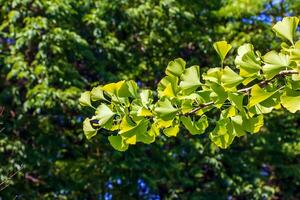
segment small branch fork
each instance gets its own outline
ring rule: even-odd
[[[283,77],[294,74],[298,74],[298,72],[294,70],[284,70],[280,72],[275,76],[272,79],[261,81],[258,85],[263,88],[267,86],[268,84],[269,83],[275,79],[282,77]],[[212,101],[210,102],[204,103],[200,105],[196,108],[187,113],[187,115],[193,114],[200,110],[209,106],[213,105],[215,103]],[[237,90],[237,92],[244,93],[249,93],[251,90],[253,86],[251,86],[249,87]]]

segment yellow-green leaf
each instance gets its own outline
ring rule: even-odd
[[[221,81],[223,86],[227,88],[231,88],[235,87],[241,83],[244,79],[235,72],[230,68],[229,67],[225,67],[222,74]]]
[[[97,134],[97,130],[93,128],[90,122],[90,120],[91,119],[87,118],[83,121],[83,130],[85,135],[87,139],[89,139],[96,135]]]
[[[175,125],[175,126],[164,129],[163,132],[166,136],[171,137],[177,136],[177,135],[179,131],[179,125]]]
[[[251,90],[251,95],[248,106],[250,109],[253,106],[258,104],[266,100],[274,95],[277,91],[277,90],[272,92],[268,92],[264,90],[256,84],[256,85],[253,86]]]
[[[120,135],[116,135],[118,136],[109,136],[108,139],[113,148],[119,151],[126,151],[128,148],[128,144],[125,143],[123,139]]]
[[[98,124],[101,126],[105,125],[115,114],[106,104],[102,104],[98,106],[95,113],[94,119],[97,119],[98,120]]]
[[[91,105],[91,101],[90,97],[91,93],[89,91],[85,91],[87,92],[82,93],[80,98],[79,101],[79,102],[81,106],[85,106],[94,107]]]
[[[295,112],[300,110],[300,92],[298,91],[291,90],[290,88],[286,88],[285,91],[285,92],[281,97],[281,103],[286,109],[292,113],[296,113]]]
[[[214,48],[220,57],[222,62],[223,62],[227,54],[230,50],[232,47],[231,45],[226,42],[228,41],[217,41],[219,42],[215,42],[213,45]]]
[[[186,62],[181,58],[178,58],[173,61],[169,62],[169,63],[167,67],[165,73],[170,76],[177,76],[177,77],[181,76],[181,75],[185,69]]]
[[[273,27],[273,30],[276,32],[277,36],[281,37],[281,38],[289,40],[293,45],[294,43],[294,41],[293,40],[295,36],[296,30],[298,26],[299,20],[297,17],[284,17],[282,21],[277,22]]]
[[[184,72],[181,77],[180,76],[181,81],[179,85],[182,90],[184,93],[185,94],[190,94],[196,90],[201,84],[200,79],[200,67],[198,66],[194,66],[187,68]]]

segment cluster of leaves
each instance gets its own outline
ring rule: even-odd
[[[88,106],[95,109],[95,115],[83,121],[83,130],[88,139],[96,135],[97,131],[102,128],[112,131],[117,131],[116,135],[110,135],[108,139],[111,145],[119,151],[125,151],[131,145],[141,142],[148,144],[154,142],[156,137],[160,135],[160,130],[168,137],[177,136],[182,124],[192,135],[205,133],[209,125],[207,113],[213,109],[217,109],[220,116],[209,134],[211,141],[221,148],[227,148],[236,137],[244,136],[247,132],[257,133],[264,124],[263,115],[269,113],[274,109],[278,109],[282,106],[292,113],[300,110],[300,78],[299,74],[300,70],[299,64],[300,60],[300,41],[294,42],[295,35],[299,20],[297,17],[287,17],[273,26],[274,33],[288,43],[283,42],[280,52],[271,51],[262,56],[260,52],[255,50],[251,44],[245,44],[238,48],[238,54],[235,59],[235,64],[240,73],[227,66],[223,67],[224,60],[231,47],[226,41],[214,42],[214,48],[220,56],[222,67],[211,68],[200,77],[200,67],[196,65],[186,68],[186,62],[180,58],[170,62],[165,71],[166,75],[158,84],[156,92],[146,89],[139,90],[138,85],[133,81],[123,81],[95,87],[90,91],[85,92],[81,95],[80,102],[82,106]]]

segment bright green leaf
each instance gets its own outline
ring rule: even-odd
[[[229,67],[225,67],[223,71],[223,73],[221,79],[222,85],[227,88],[231,88],[235,87],[241,83],[244,79],[236,73],[230,68]]]
[[[184,72],[180,78],[181,80],[180,85],[179,85],[182,90],[184,93],[185,94],[190,94],[196,90],[201,84],[200,79],[200,67],[198,66],[194,66],[187,68]]]
[[[157,103],[154,111],[156,112],[158,116],[164,120],[172,120],[176,115],[179,109],[175,108],[170,101],[166,98],[163,99],[165,100],[161,100],[158,102]]]
[[[113,148],[119,151],[126,151],[128,148],[128,144],[125,143],[120,135],[116,135],[118,136],[109,136],[108,139]]]
[[[180,77],[184,70],[185,70],[186,63],[182,58],[178,58],[173,61],[169,62],[169,63],[166,69],[165,73],[170,76],[175,76]]]
[[[87,92],[82,93],[80,98],[79,101],[80,105],[82,106],[86,106],[93,107],[91,104],[91,98],[90,100],[91,93],[89,91],[85,91]]]
[[[181,117],[181,120],[186,129],[193,135],[199,134],[203,134],[208,126],[208,124],[207,117],[205,115],[201,115],[203,116],[197,121],[196,122],[191,120],[190,116],[186,117],[185,116]]]
[[[263,59],[265,63],[263,67],[263,72],[267,79],[271,79],[281,71],[285,69],[289,66],[290,62],[289,60],[289,56],[281,53],[277,53],[276,51],[273,51],[269,52],[261,58]]]
[[[105,125],[110,119],[112,119],[115,114],[106,104],[102,104],[98,106],[95,113],[94,119],[97,119],[98,120],[98,124],[101,126]]]
[[[269,92],[268,92],[264,90],[258,85],[257,84],[253,86],[251,90],[251,95],[248,106],[250,109],[253,106],[262,102],[273,96],[277,91]]]
[[[300,92],[298,91],[291,90],[291,89],[287,87],[285,88],[285,92],[281,97],[281,103],[286,109],[292,113],[296,113],[295,112],[300,110]]]
[[[277,22],[273,27],[273,30],[276,32],[277,36],[281,37],[281,38],[289,40],[292,44],[294,44],[293,40],[295,36],[296,30],[298,26],[299,20],[297,17],[284,17],[282,21]]]
[[[177,135],[179,131],[179,125],[175,125],[175,126],[164,129],[163,132],[166,136],[170,137],[174,137],[177,136]]]
[[[230,50],[232,47],[231,45],[226,42],[228,41],[217,41],[219,42],[215,42],[213,45],[214,48],[220,57],[222,62],[223,62],[227,54]]]
[[[97,130],[93,128],[90,122],[90,120],[91,119],[87,118],[83,121],[83,130],[85,135],[87,139],[90,139],[97,134]]]

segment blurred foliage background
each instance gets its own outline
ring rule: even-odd
[[[298,16],[300,11],[300,0],[212,0],[208,1],[186,0],[0,0],[0,189],[0,199],[150,199],[226,199],[230,200],[257,199],[300,199],[300,115],[280,111],[269,115],[264,128],[256,135],[249,135],[241,140],[236,140],[229,150],[221,150],[212,145],[205,135],[191,137],[187,132],[183,131],[180,137],[166,140],[163,136],[154,144],[148,145],[139,144],[124,153],[116,152],[108,143],[105,131],[98,134],[95,139],[88,141],[84,138],[81,124],[85,116],[79,113],[78,99],[81,91],[96,85],[123,79],[134,79],[143,87],[154,88],[162,76],[168,61],[178,57],[186,59],[189,65],[198,63],[203,71],[220,64],[212,46],[213,41],[224,39],[230,42],[234,48],[230,53],[235,53],[238,46],[249,41],[263,53],[277,45],[275,36],[270,27],[285,16]],[[229,66],[233,62],[233,58],[226,61]]]

